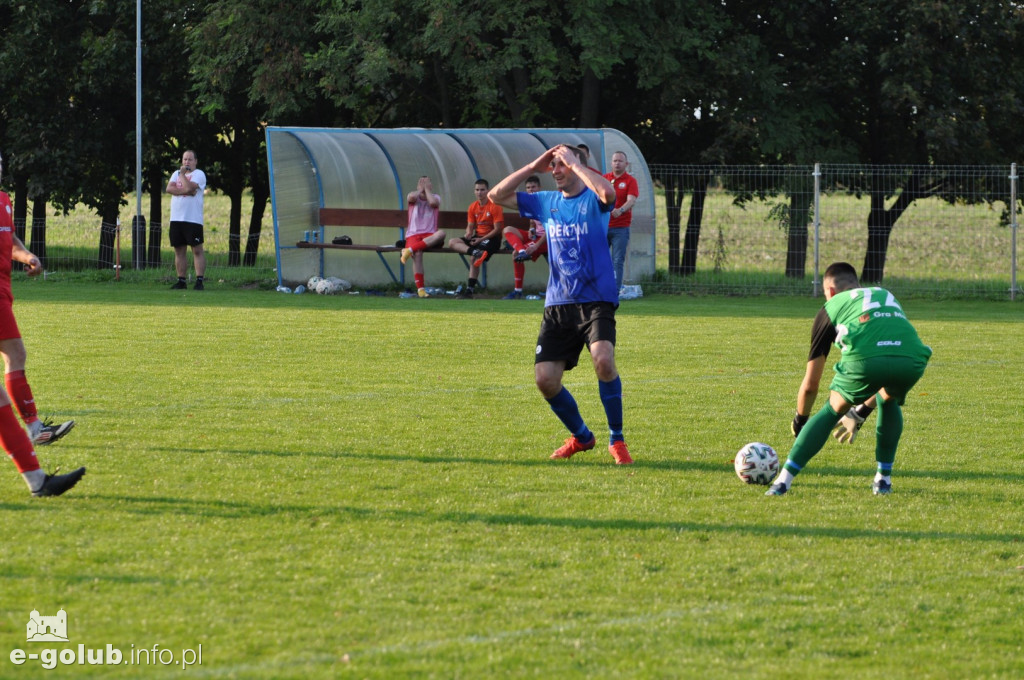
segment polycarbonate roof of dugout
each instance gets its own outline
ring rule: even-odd
[[[591,151],[590,165],[603,173],[610,171],[610,156],[616,151],[625,151],[630,164],[628,170],[638,181],[641,194],[633,211],[632,278],[654,272],[654,200],[653,187],[647,165],[636,145],[625,134],[611,128],[587,129],[428,129],[414,128],[380,129],[268,127],[266,132],[275,236],[277,241],[280,280],[301,280],[307,271],[322,275],[325,265],[322,253],[319,264],[309,264],[310,253],[291,253],[304,231],[318,226],[318,208],[406,209],[405,198],[424,174],[431,177],[435,192],[442,197],[442,210],[465,210],[473,198],[473,184],[481,177],[493,184],[533,161],[547,149],[561,143],[587,145]],[[556,189],[550,173],[540,174],[543,189]],[[644,262],[639,251],[649,251],[650,263]],[[649,248],[643,243],[649,233]]]

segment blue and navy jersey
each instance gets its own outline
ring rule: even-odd
[[[549,276],[545,306],[597,302],[618,303],[618,293],[608,243],[608,223],[613,204],[603,205],[596,194],[588,188],[580,193],[567,199],[558,191],[543,191],[535,193],[517,192],[518,209],[523,217],[540,221],[544,226],[548,244]]]

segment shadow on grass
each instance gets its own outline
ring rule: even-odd
[[[452,523],[462,525],[513,526],[632,532],[643,531],[663,531],[707,534],[746,535],[759,537],[906,540],[925,541],[946,540],[981,543],[1018,543],[1024,540],[1024,533],[1001,533],[873,529],[769,524],[711,523],[681,520],[607,519],[576,516],[560,517],[538,515],[460,511],[434,513],[424,510],[406,510],[338,505],[310,505],[263,503],[209,499],[196,499],[162,496],[130,497],[118,495],[90,494],[81,498],[103,501],[121,507],[134,514],[155,516],[164,515],[244,519],[288,516],[294,521],[311,522],[330,517],[345,521]]]
[[[553,461],[548,458],[548,450],[538,447],[535,455],[523,454],[522,458],[447,456],[432,454],[370,453],[336,452],[297,452],[274,450],[210,448],[150,447],[151,451],[176,454],[185,453],[207,456],[219,454],[265,456],[288,458],[295,457],[306,457],[336,459],[340,458],[356,460],[388,462],[403,462],[427,464],[453,464],[558,468],[569,466],[588,468],[606,467],[615,468],[625,472],[633,470],[648,469],[679,471],[728,472],[732,475],[732,463],[725,464],[706,461],[684,460],[640,460],[635,466],[615,466],[609,453],[605,449],[578,454],[570,461]]]
[[[731,476],[733,472],[732,461],[659,459],[651,460],[638,456],[633,466],[615,466],[607,452],[596,450],[579,454],[569,461],[550,461],[545,449],[538,447],[536,455],[524,454],[522,458],[447,456],[432,454],[419,454],[352,452],[343,451],[299,452],[265,449],[235,449],[213,448],[151,447],[151,451],[176,454],[185,453],[207,456],[219,454],[278,457],[282,458],[305,457],[390,462],[404,462],[426,464],[447,464],[559,468],[569,466],[587,468],[612,467],[625,472],[651,470],[721,473]],[[894,473],[895,478],[926,478],[947,481],[981,480],[1006,482],[1012,484],[1024,484],[1024,473],[1004,471],[998,472],[973,471],[951,468],[947,469],[897,469]],[[825,476],[860,478],[873,476],[875,471],[874,462],[866,459],[864,465],[857,467],[845,467],[826,465],[811,467],[804,472],[802,478]],[[0,509],[6,507],[0,502]]]

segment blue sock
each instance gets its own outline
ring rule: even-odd
[[[616,441],[624,441],[623,428],[622,387],[621,380],[619,376],[609,382],[599,381],[599,393],[605,410],[610,432],[610,444]]]
[[[554,397],[547,400],[552,410],[574,436],[582,442],[590,442],[593,438],[593,434],[586,426],[580,413],[576,401],[568,390],[563,386],[562,390]]]

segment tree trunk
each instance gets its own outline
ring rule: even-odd
[[[679,274],[680,244],[680,222],[681,204],[685,194],[682,177],[674,174],[669,174],[665,179],[665,192],[666,212],[668,228],[668,273],[673,274]]]
[[[872,192],[871,199],[871,209],[868,221],[868,237],[864,263],[860,278],[861,283],[881,283],[883,277],[889,239],[894,222],[890,221],[889,211],[884,209],[884,192]]]
[[[29,248],[40,260],[45,270],[47,263],[46,232],[46,225],[47,221],[46,208],[47,202],[45,197],[37,197],[33,202],[31,236]]]
[[[162,200],[164,187],[162,183],[163,178],[160,172],[156,171],[149,176],[150,209],[149,236],[147,247],[147,262],[149,267],[158,269],[162,264],[161,250],[162,246]]]
[[[583,74],[582,85],[580,119],[579,127],[586,128],[596,128],[600,119],[600,81],[589,66]]]
[[[239,182],[239,188],[227,191],[231,204],[229,218],[229,243],[228,266],[238,266],[241,260],[240,253],[240,228],[243,185]]]
[[[269,197],[269,186],[264,182],[259,182],[253,188],[253,205],[247,242],[243,262],[244,266],[254,266],[256,263],[263,219]]]
[[[790,199],[787,254],[785,276],[793,278],[801,278],[805,276],[808,243],[809,239],[808,226],[810,219],[810,204],[812,195],[801,190],[797,189],[790,194]]]
[[[708,175],[705,171],[700,171],[694,175],[692,197],[684,239],[682,258],[679,273],[683,275],[690,275],[695,273],[698,254],[698,249],[704,206],[707,195]]]
[[[919,172],[911,176],[891,207],[885,208],[886,186],[879,186],[880,178],[874,173],[871,178],[871,208],[868,220],[868,238],[864,264],[860,278],[861,283],[878,284],[882,282],[891,232],[898,220],[906,210],[917,198],[926,197],[938,189],[939,185],[932,189],[923,189],[923,177]]]
[[[119,258],[116,249],[118,211],[116,206],[113,210],[106,209],[101,216],[101,223],[97,269],[113,269]]]
[[[15,234],[24,243],[26,242],[25,235],[27,220],[28,198],[28,183],[27,178],[19,174],[14,176],[13,189],[14,193],[13,218],[15,229]],[[17,265],[21,263],[14,263]]]

